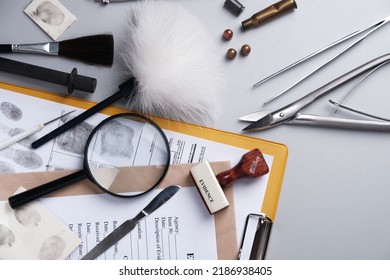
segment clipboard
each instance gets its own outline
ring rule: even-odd
[[[269,155],[273,157],[272,165],[270,167],[269,177],[266,188],[263,203],[258,208],[259,213],[265,213],[271,220],[275,220],[279,197],[283,180],[288,153],[287,147],[282,144],[248,136],[195,125],[165,119],[158,117],[148,116],[164,129],[187,135],[234,147],[250,150],[258,147],[264,155]],[[91,101],[80,99],[70,96],[66,96],[43,91],[18,86],[4,83],[0,83],[0,88],[7,90],[50,101],[83,109],[87,109],[97,104]],[[127,111],[126,109],[112,106],[104,109],[100,113],[111,115]]]

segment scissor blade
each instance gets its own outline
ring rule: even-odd
[[[243,129],[243,131],[244,131],[263,130],[271,127],[271,126],[273,122],[273,118],[272,114],[269,114],[263,117],[264,118],[259,119]]]
[[[251,122],[255,122],[260,119],[266,116],[272,112],[272,110],[262,110],[240,117],[239,120],[242,121]]]

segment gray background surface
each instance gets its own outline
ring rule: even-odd
[[[277,213],[267,253],[267,259],[390,259],[390,226],[388,219],[390,208],[390,177],[389,166],[390,152],[389,133],[384,133],[285,125],[269,130],[248,135],[285,144],[290,151]],[[221,102],[224,111],[213,127],[240,134],[245,124],[238,121],[238,117],[264,108],[263,102],[283,89],[346,46],[348,43],[324,54],[255,89],[251,87],[253,83],[294,61],[352,32],[370,25],[390,15],[390,2],[386,0],[297,0],[298,9],[258,28],[243,33],[240,29],[241,21],[276,1],[266,1],[240,0],[247,7],[238,18],[223,8],[223,0],[182,0],[177,3],[187,8],[202,21],[220,46],[221,58],[224,62],[228,85]],[[389,52],[390,25],[386,25],[334,62],[281,98],[270,104],[266,108],[278,108],[302,96],[355,67],[372,59]],[[112,32],[118,42],[122,39],[125,18],[128,14],[128,9],[137,3],[113,3],[108,6],[102,6],[92,0],[60,0],[77,17],[77,21],[59,40],[99,33]],[[99,101],[117,91],[117,86],[124,80],[117,59],[111,68],[92,66],[65,59],[28,55],[4,55],[4,57],[70,72],[73,67],[77,67],[80,74],[98,78],[97,91],[93,94],[74,92],[77,97]],[[0,43],[26,43],[50,41],[49,37],[22,12],[30,1],[0,1]],[[346,104],[390,119],[389,105],[390,97],[389,66],[385,66],[369,79],[347,100]],[[330,116],[334,113],[334,108],[327,102],[329,98],[340,100],[354,84],[350,83],[340,88],[306,108],[304,112]],[[64,93],[64,88],[19,77],[1,72],[0,81]],[[243,43],[251,44],[252,53],[246,58],[238,57],[233,61],[225,61],[224,54],[229,47],[239,49]],[[221,41],[221,35],[226,28],[231,28],[235,34],[230,42]],[[336,113],[342,116],[350,114]]]

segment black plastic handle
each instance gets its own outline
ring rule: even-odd
[[[77,70],[75,67],[70,74],[55,70],[34,65],[26,63],[16,61],[0,57],[0,70],[19,75],[52,83],[62,85],[68,87],[68,93],[70,94],[74,89],[88,92],[92,93],[96,90],[97,79],[80,75],[77,74]]]
[[[0,44],[0,53],[8,53],[12,52],[12,45],[10,44]]]
[[[135,93],[134,89],[136,82],[134,78],[132,78],[119,86],[120,91],[112,95],[89,109],[85,111],[76,117],[65,123],[61,126],[52,131],[34,142],[31,145],[32,148],[35,149],[39,147],[58,136],[66,131],[71,128],[75,126],[106,107],[110,105],[121,98],[129,98]]]
[[[80,170],[80,171],[73,173],[37,187],[18,194],[12,196],[8,199],[10,206],[14,209],[25,204],[33,201],[41,197],[49,194],[69,185],[87,178],[86,174],[84,170]]]

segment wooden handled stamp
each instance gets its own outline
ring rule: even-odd
[[[242,157],[238,164],[232,168],[228,170],[215,175],[208,161],[205,161],[191,168],[190,173],[194,180],[203,200],[211,214],[212,214],[230,205],[226,197],[222,189],[222,188],[240,178],[247,177],[259,177],[269,173],[269,168],[260,150],[258,149],[253,149],[242,156]]]
[[[229,170],[219,173],[216,177],[221,187],[225,187],[227,185],[240,178],[245,177],[259,177],[264,175],[268,173],[269,169],[267,164],[260,150],[258,149],[254,149],[244,154],[238,164]]]

